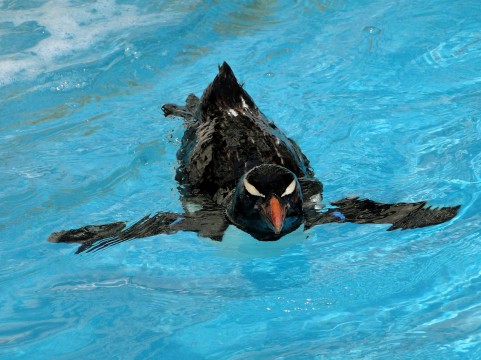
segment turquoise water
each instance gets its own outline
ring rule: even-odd
[[[481,189],[481,7],[479,0],[449,1],[252,1],[236,4],[219,1],[75,0],[4,0],[0,2],[0,353],[1,359],[144,358],[185,359],[481,359],[481,225],[479,196]],[[261,110],[301,146],[325,187],[325,201],[334,201],[353,194],[385,202],[429,200],[436,206],[462,204],[460,214],[449,223],[422,229],[388,232],[385,225],[329,224],[293,234],[273,243],[259,243],[236,229],[229,229],[225,242],[216,243],[187,232],[139,239],[95,253],[74,255],[77,246],[47,243],[50,232],[91,224],[137,220],[150,212],[182,210],[175,185],[175,156],[183,130],[180,120],[164,118],[159,107],[166,102],[182,103],[189,92],[200,95],[223,60],[228,61]]]

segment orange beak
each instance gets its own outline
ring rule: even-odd
[[[264,204],[263,209],[265,214],[267,218],[272,225],[273,229],[276,234],[279,234],[283,228],[286,212],[285,206],[282,206],[276,196],[272,196],[268,203],[266,207]]]

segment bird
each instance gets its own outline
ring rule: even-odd
[[[216,241],[222,241],[227,227],[233,225],[260,241],[276,241],[303,225],[305,230],[325,223],[391,224],[388,230],[416,228],[439,224],[453,219],[457,214],[461,205],[435,208],[428,206],[426,201],[413,202],[383,203],[357,197],[350,197],[323,205],[323,184],[316,177],[308,159],[296,142],[290,138],[261,112],[251,97],[237,79],[229,65],[224,61],[214,79],[207,87],[200,98],[193,94],[188,95],[185,105],[165,104],[162,109],[165,116],[183,119],[185,129],[177,156],[178,164],[175,175],[184,212],[178,213],[160,211],[146,216],[129,226],[124,222],[84,226],[80,228],[53,232],[47,240],[57,243],[80,243],[76,253],[97,251],[129,240],[161,234],[171,234],[181,231],[189,231]]]

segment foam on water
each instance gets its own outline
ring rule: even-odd
[[[14,54],[2,54],[0,48],[0,87],[16,82],[35,79],[39,75],[78,65],[98,61],[119,50],[121,43],[116,41],[127,36],[129,32],[141,29],[145,29],[157,24],[172,25],[181,20],[183,15],[173,6],[166,6],[161,13],[153,13],[145,12],[134,5],[119,4],[114,0],[101,0],[93,2],[82,2],[71,0],[47,1],[33,9],[9,9],[6,0],[0,7],[0,22],[11,22],[15,26],[20,26],[25,23],[34,22],[37,27],[42,27],[42,32],[47,35],[37,43]],[[71,87],[83,87],[81,80]]]

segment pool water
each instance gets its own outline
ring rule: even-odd
[[[35,0],[2,0],[0,6],[0,357],[6,359],[39,359],[108,358],[135,359],[481,359],[481,203],[481,7],[478,0],[261,1]],[[46,242],[52,231],[117,221],[135,221],[152,212],[182,210],[175,183],[175,156],[183,130],[181,120],[164,118],[159,107],[166,102],[182,103],[189,93],[200,95],[225,59],[263,112],[300,145],[325,188],[325,202],[356,195],[384,202],[429,200],[433,206],[463,205],[458,216],[448,223],[421,229],[387,232],[388,225],[329,224],[294,233],[274,243],[260,243],[232,227],[221,244],[186,232],[139,239],[94,253],[75,255],[76,246]]]

